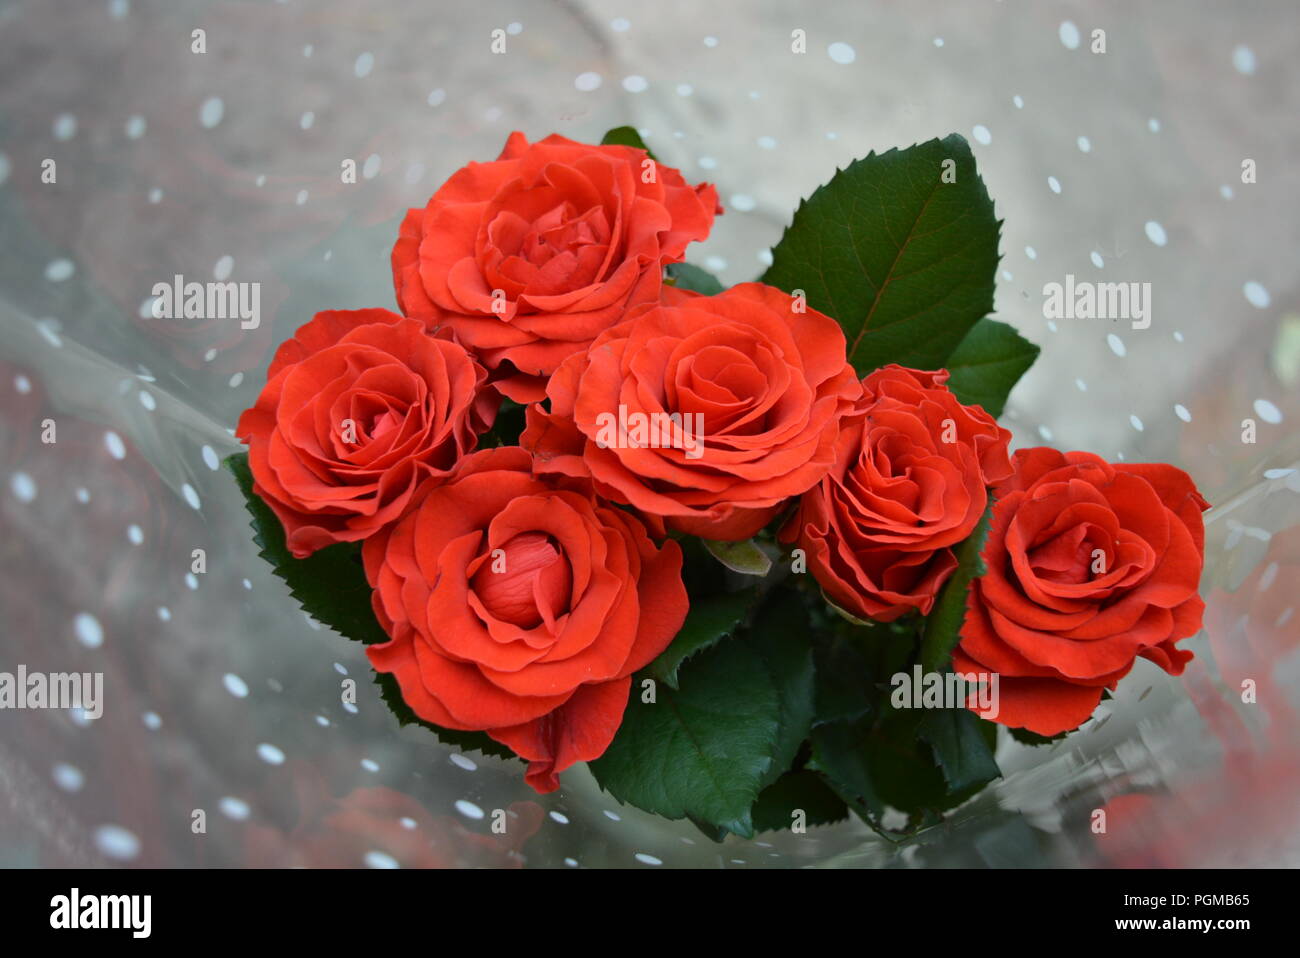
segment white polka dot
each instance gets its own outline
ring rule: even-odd
[[[10,481],[10,488],[12,493],[20,502],[31,503],[37,496],[37,485],[28,473],[20,471],[12,474]]]
[[[1058,30],[1058,35],[1061,43],[1068,49],[1072,50],[1077,49],[1080,43],[1080,35],[1077,26],[1071,21],[1066,20],[1061,23]]]
[[[220,97],[210,97],[203,102],[200,109],[200,123],[204,128],[209,129],[216,127],[222,120],[224,113],[224,103]]]
[[[360,763],[361,767],[367,771],[374,773],[379,771],[379,765],[373,760],[369,758],[363,758]]]
[[[698,164],[702,169],[712,170],[717,168],[718,164],[715,158],[708,156],[699,157]]]
[[[446,98],[446,91],[442,88],[436,88],[431,90],[426,99],[427,104],[432,107],[436,107],[442,104]]]
[[[449,756],[451,762],[461,768],[468,771],[473,771],[477,769],[476,763],[468,757],[458,753],[454,753]]]
[[[630,28],[631,24],[626,18],[620,17],[616,17],[610,21],[610,27],[615,32],[627,32]]]
[[[363,164],[362,173],[363,178],[368,180],[372,179],[379,174],[382,164],[381,157],[377,154],[372,153],[366,159]]]
[[[359,78],[363,78],[369,75],[373,68],[375,59],[373,54],[367,51],[360,54],[356,59],[353,67],[355,76]]]
[[[464,799],[459,799],[453,804],[457,811],[466,817],[475,820],[482,820],[485,816],[484,811],[478,806]]]
[[[83,487],[76,489],[75,496],[78,502],[85,504],[89,502],[91,497],[89,491]]]
[[[1262,309],[1269,307],[1271,300],[1270,295],[1265,287],[1261,284],[1255,281],[1249,281],[1243,285],[1243,291],[1246,298],[1249,303],[1257,308]]]
[[[237,698],[244,698],[248,696],[249,692],[249,688],[243,679],[233,673],[227,673],[222,677],[223,684],[227,691],[233,696]]]
[[[257,746],[257,755],[266,763],[277,766],[283,764],[285,760],[285,755],[283,751],[274,745],[267,743],[262,743]]]
[[[644,853],[637,852],[634,857],[637,861],[647,865],[658,866],[663,864],[662,860],[654,856]]]
[[[1053,193],[1057,194],[1061,194],[1061,185],[1055,176],[1049,176],[1047,179],[1048,184]]]
[[[52,127],[52,131],[55,138],[60,141],[67,141],[73,138],[77,131],[78,123],[76,117],[68,112],[57,115]]]
[[[143,544],[144,540],[144,535],[141,527],[137,524],[132,524],[128,526],[127,535],[130,542],[137,546]]]
[[[1148,119],[1148,128],[1151,133],[1156,133],[1160,132],[1161,124],[1157,118],[1153,117]]]
[[[49,262],[45,269],[45,278],[52,282],[64,282],[75,274],[75,266],[69,259],[61,258]]]
[[[226,796],[219,800],[219,807],[223,814],[234,820],[243,821],[249,818],[251,809],[248,803],[236,797]]]
[[[376,850],[371,850],[366,853],[364,857],[364,862],[368,867],[376,869],[397,869],[400,867],[398,861],[389,854]]]
[[[703,42],[706,47],[713,48],[718,47],[719,41],[717,37],[711,35],[703,37]]]
[[[1260,398],[1254,401],[1253,407],[1257,415],[1267,423],[1272,424],[1277,424],[1281,422],[1283,418],[1281,411],[1270,401],[1266,399]]]
[[[683,82],[676,87],[676,91],[679,96],[686,97],[691,97],[694,91],[692,85]]]
[[[172,616],[170,609],[165,606],[160,606],[157,610],[157,614],[160,621],[167,622],[171,620]]]
[[[602,83],[602,77],[598,74],[594,72],[585,72],[580,74],[575,78],[574,83],[575,88],[582,92],[591,92],[599,88]]]
[[[979,143],[983,145],[989,145],[991,142],[991,134],[987,127],[981,124],[978,124],[973,127],[972,132],[973,138]]]
[[[608,818],[613,821],[617,822],[622,820],[620,816],[616,812],[607,809],[603,810],[603,814]]]
[[[510,35],[519,35],[523,30],[522,24],[518,22],[512,22],[506,26],[506,32]]]
[[[856,50],[849,44],[841,41],[837,41],[830,44],[826,50],[831,60],[837,64],[846,65],[853,63],[856,58]]]
[[[1038,432],[1042,439],[1049,442],[1053,440],[1053,432],[1046,424],[1038,426]]]
[[[1255,54],[1249,46],[1239,45],[1232,50],[1232,62],[1235,69],[1240,73],[1248,76],[1254,74],[1257,66]]]
[[[1181,404],[1175,404],[1173,408],[1179,419],[1185,422],[1191,422],[1192,418],[1188,409]]]
[[[756,141],[757,145],[764,149],[771,150],[776,148],[777,142],[772,136],[759,136]]]
[[[27,376],[18,373],[14,378],[14,388],[21,394],[28,394],[31,390],[31,383]]]
[[[646,79],[642,76],[638,75],[631,75],[623,78],[622,85],[625,90],[632,93],[637,93],[644,92],[648,86]]]
[[[1086,392],[1088,387],[1085,381],[1080,378],[1075,378],[1075,384],[1077,389],[1082,392]]]
[[[74,619],[74,628],[78,641],[87,648],[99,648],[103,642],[103,631],[99,622],[93,615],[81,611]]]
[[[136,858],[140,850],[140,841],[134,833],[119,825],[102,825],[94,831],[94,843],[101,853],[110,858],[124,861]]]
[[[197,590],[199,586],[198,577],[192,572],[187,572],[184,577],[184,581],[187,587],[191,590]]]
[[[1126,355],[1126,349],[1125,345],[1118,335],[1111,333],[1107,335],[1107,342],[1110,348],[1115,355],[1122,358]]]
[[[1104,268],[1104,262],[1103,258],[1099,252],[1094,250],[1090,254],[1090,259],[1094,266],[1099,269]]]
[[[314,51],[314,47],[312,44],[308,44],[303,47],[302,54],[305,58],[310,58]]]
[[[201,504],[198,494],[192,486],[188,483],[183,483],[181,491],[183,496],[188,505],[192,508],[198,510]]]
[[[297,194],[295,198],[296,205],[303,205],[307,202],[309,195],[308,190],[302,188]]]
[[[215,471],[219,469],[220,463],[217,455],[210,445],[205,444],[202,448],[201,453],[204,462],[210,470]]]
[[[70,792],[77,792],[84,786],[84,774],[74,766],[64,763],[55,764],[52,772],[55,783],[64,790]]]
[[[143,136],[147,128],[147,123],[144,117],[138,114],[129,117],[126,122],[124,129],[127,137],[132,140],[139,139]]]
[[[1234,194],[1231,186],[1224,184],[1219,189],[1221,197],[1226,200],[1231,200]]]
[[[404,829],[411,830],[415,830],[418,826],[416,820],[408,816],[405,816],[398,820]]]
[[[1080,135],[1077,139],[1076,143],[1079,150],[1084,153],[1089,153],[1091,150],[1091,144],[1089,138],[1086,136]]]
[[[149,411],[154,411],[157,405],[155,397],[145,389],[138,392],[138,399],[142,407]]]
[[[944,39],[937,36],[933,38],[933,44],[936,48],[940,48],[944,47],[945,43]]]
[[[1018,94],[1013,96],[1013,105],[1018,109],[1023,109],[1024,105],[1024,101],[1022,97]]]
[[[559,811],[553,810],[549,812],[550,818],[559,824],[564,825],[569,824],[569,819]]]
[[[1028,259],[1032,261],[1036,260],[1037,256],[1036,250],[1031,246],[1025,246],[1025,253]]]
[[[1140,418],[1134,414],[1130,414],[1129,420],[1134,429],[1138,431],[1144,431],[1144,426]]]
[[[142,722],[149,730],[154,731],[158,730],[163,725],[161,717],[154,712],[150,711],[142,714]]]
[[[747,194],[733,194],[730,198],[730,207],[739,212],[748,212],[756,208],[756,203],[753,197]]]
[[[1155,220],[1146,223],[1144,228],[1146,235],[1150,242],[1159,247],[1165,246],[1167,242],[1167,235],[1163,226]]]

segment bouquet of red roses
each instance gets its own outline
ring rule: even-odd
[[[714,838],[835,821],[852,812],[878,830],[887,808],[905,812],[908,832],[930,825],[1000,775],[993,754],[999,724],[1024,743],[1042,743],[1080,727],[1141,656],[1178,675],[1191,655],[1176,644],[1200,629],[1204,501],[1185,472],[1165,464],[1111,464],[1090,453],[1008,448],[1011,435],[994,418],[1039,351],[991,313],[1000,226],[967,144],[957,135],[855,161],[801,203],[760,281],[727,287],[683,259],[721,212],[716,191],[659,162],[632,128],[618,128],[597,145],[512,134],[496,161],[469,163],[403,221],[391,257],[397,308],[320,312],[276,351],[263,392],[237,425],[248,454],[228,460],[248,499],[261,549],[309,615],[367,646],[384,699],[400,720],[429,726],[446,743],[527,762],[526,780],[541,793],[559,788],[561,772],[582,761],[615,798],[669,818],[688,817]]]

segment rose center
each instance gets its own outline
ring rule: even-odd
[[[471,585],[485,609],[496,618],[526,629],[535,627],[544,621],[561,613],[566,607],[571,586],[571,571],[562,551],[551,537],[543,533],[531,532],[516,535],[491,554],[472,578]]]

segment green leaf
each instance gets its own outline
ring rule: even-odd
[[[861,375],[891,362],[924,369],[939,369],[978,320],[992,310],[1000,224],[966,141],[956,133],[945,138],[856,160],[803,201],[773,253],[773,263],[761,279],[788,292],[803,288],[810,306],[838,320],[848,339],[848,359]],[[953,160],[954,182],[943,182],[946,160]]]
[[[822,776],[812,771],[800,770],[783,775],[761,793],[752,811],[754,832],[789,830],[795,822],[796,812],[802,812],[805,825],[810,827],[838,822],[847,817],[848,809],[845,803],[826,782]]]
[[[856,720],[871,712],[875,695],[871,682],[871,672],[867,662],[856,643],[839,641],[831,643],[819,643],[815,649],[816,673],[816,724]]]
[[[669,278],[673,280],[676,287],[700,293],[704,295],[715,295],[724,291],[724,286],[716,277],[702,269],[689,263],[682,262],[668,265],[667,270]]]
[[[763,658],[780,698],[781,710],[779,733],[774,743],[772,764],[762,783],[769,786],[790,769],[802,744],[810,733],[815,714],[816,686],[813,651],[806,638],[810,629],[807,612],[798,593],[791,590],[778,590],[764,605],[742,639],[756,649]]]
[[[589,765],[599,785],[620,801],[673,820],[688,817],[710,824],[750,830],[750,810],[771,767],[782,718],[782,699],[761,654],[746,643],[728,640],[699,653],[681,673],[679,690],[658,684],[654,703],[643,702],[641,682],[646,673],[636,675],[621,727],[606,753]]]
[[[642,150],[657,162],[657,157],[645,144],[636,128],[629,126],[621,126],[609,130],[601,140],[601,145],[618,145],[627,146]]]
[[[854,722],[837,722],[820,725],[813,730],[811,737],[812,752],[807,768],[823,775],[828,785],[853,811],[870,824],[876,824],[885,809],[885,803],[881,797],[863,745],[868,726],[864,719]]]
[[[241,487],[252,520],[251,525],[262,557],[273,567],[273,572],[287,583],[291,594],[307,613],[322,624],[350,639],[372,644],[389,640],[372,613],[370,589],[361,561],[359,544],[351,543],[334,545],[317,551],[305,559],[295,559],[286,546],[283,526],[273,512],[252,489],[253,483],[247,453],[229,456],[224,463]]]
[[[702,540],[706,549],[726,567],[738,573],[757,576],[766,576],[772,567],[772,559],[751,539],[738,542],[729,542],[709,540]]]
[[[727,594],[692,600],[686,619],[674,640],[647,668],[650,675],[674,689],[678,688],[678,669],[685,660],[711,646],[732,633],[738,627],[754,598],[752,590],[738,593]]]
[[[295,559],[286,547],[283,527],[271,509],[252,490],[252,478],[245,453],[226,458],[225,464],[239,485],[251,515],[255,541],[261,548],[260,556],[273,566],[273,573],[286,581],[293,597],[313,618],[349,639],[371,644],[389,640],[371,611],[371,590],[360,561],[360,547],[356,544],[338,544],[318,551],[304,559]],[[514,753],[482,732],[467,732],[445,729],[420,719],[403,700],[395,676],[377,672],[374,678],[382,699],[401,725],[418,724],[432,731],[445,743],[497,757],[512,758]]]
[[[966,614],[966,603],[970,583],[987,571],[980,554],[988,531],[993,505],[991,500],[980,521],[971,535],[956,550],[958,565],[926,620],[921,645],[920,663],[924,672],[937,672],[947,668],[952,650],[960,640],[960,630]]]
[[[918,735],[932,747],[935,760],[942,772],[951,792],[957,793],[981,787],[1002,774],[993,756],[993,747],[985,726],[991,727],[995,743],[996,726],[964,708],[929,709],[918,727]]]
[[[970,331],[947,360],[946,366],[951,374],[947,385],[963,403],[980,405],[995,418],[1001,415],[1010,391],[1037,358],[1041,348],[1022,337],[1010,325],[984,317]]]

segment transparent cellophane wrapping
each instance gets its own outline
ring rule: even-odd
[[[826,4],[811,10],[676,2],[628,12],[602,2],[465,5],[129,2],[0,6],[0,433],[1,669],[104,672],[104,715],[89,723],[69,711],[0,711],[0,865],[311,865],[638,866],[1297,864],[1300,470],[1295,244],[1297,12],[1285,4],[1225,8],[1209,2],[1108,11],[1109,51],[1092,54],[1087,21],[1073,50],[1057,8],[1006,3],[956,6]],[[374,688],[362,648],[308,620],[256,553],[238,489],[216,462],[239,449],[229,430],[260,389],[272,349],[318,309],[394,305],[387,260],[400,217],[467,160],[492,158],[511,129],[590,140],[630,122],[665,162],[718,185],[727,213],[689,259],[732,283],[755,278],[799,198],[855,157],[957,131],[967,135],[1004,224],[996,312],[1044,349],[1003,416],[1019,444],[1088,449],[1113,459],[1172,462],[1191,473],[1208,499],[1204,631],[1185,643],[1197,656],[1180,678],[1141,660],[1092,721],[1061,743],[1030,749],[1003,737],[997,756],[1005,776],[937,827],[905,843],[883,840],[858,822],[713,844],[687,824],[662,821],[613,801],[580,766],[548,797],[530,792],[517,765],[455,752],[421,729],[399,729]],[[1042,286],[1066,277],[1152,283],[1152,323],[1044,319]],[[152,319],[146,306],[154,283],[214,278],[261,283],[262,321]],[[1244,157],[1257,161],[1258,182],[1240,182]],[[339,181],[345,158],[362,171],[354,185]],[[793,30],[807,32],[807,54],[791,52]],[[191,31],[206,30],[206,53],[191,52]],[[490,53],[495,28],[505,29],[506,53]]]

